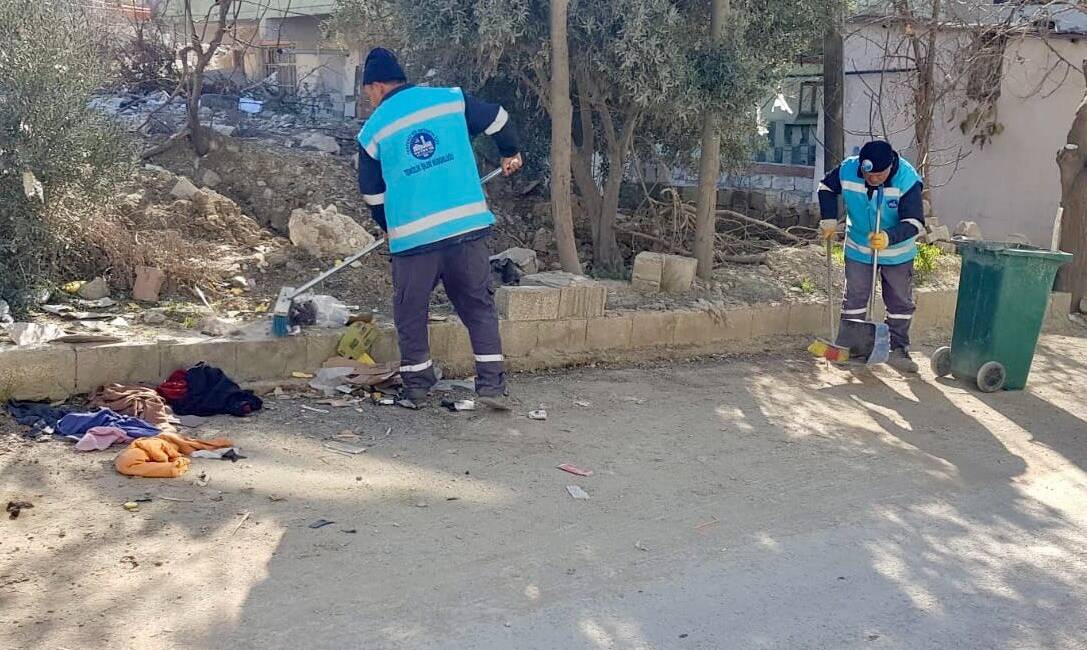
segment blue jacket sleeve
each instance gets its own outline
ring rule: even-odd
[[[492,137],[502,157],[511,157],[516,155],[521,151],[517,131],[505,109],[500,105],[483,101],[465,93],[465,116],[470,135],[474,137],[482,133]]]
[[[384,231],[388,231],[384,207],[386,186],[382,174],[380,162],[371,157],[363,147],[359,144],[358,185],[364,201],[370,209],[372,218]]]
[[[922,195],[924,185],[919,181],[900,198],[898,211],[899,223],[886,231],[891,246],[926,232]]]
[[[839,218],[838,199],[842,192],[840,178],[839,167],[836,167],[828,173],[819,184],[818,195],[821,219],[833,219],[837,220]]]

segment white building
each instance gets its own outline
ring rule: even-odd
[[[1032,243],[1048,246],[1061,195],[1055,156],[1064,143],[1074,114],[1085,93],[1083,73],[1076,69],[1087,57],[1087,15],[1069,5],[1040,9],[1022,8],[1009,20],[1006,5],[974,5],[940,27],[937,35],[936,94],[941,96],[935,111],[930,173],[924,182],[932,191],[932,210],[942,223],[953,226],[960,220],[977,221],[986,238],[999,239],[1018,232],[1027,236]],[[904,22],[887,16],[854,16],[844,38],[846,155],[872,138],[889,139],[903,155],[916,164],[914,91],[916,87],[915,58],[907,41]],[[980,130],[970,120],[981,115]]]

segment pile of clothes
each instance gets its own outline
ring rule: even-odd
[[[115,460],[116,471],[126,475],[149,477],[177,477],[189,468],[189,455],[196,450],[212,450],[233,447],[227,439],[201,440],[178,435],[175,430],[176,415],[210,416],[224,414],[243,417],[259,411],[263,406],[262,400],[251,392],[243,390],[220,369],[201,363],[187,370],[176,371],[157,389],[136,385],[111,384],[100,387],[89,396],[86,409],[79,411],[66,407],[55,407],[47,403],[9,401],[7,410],[17,422],[29,427],[25,435],[31,439],[47,434],[74,440],[79,451],[104,450],[115,444],[130,444]]]

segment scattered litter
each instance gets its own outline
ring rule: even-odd
[[[587,401],[574,401],[573,403],[577,406],[585,408],[591,407],[591,403]]]
[[[324,447],[336,452],[349,455],[357,455],[366,452],[368,448],[358,445],[354,445],[347,443],[336,441],[329,441],[324,443]]]
[[[107,281],[101,277],[96,277],[91,281],[83,284],[77,291],[78,295],[82,298],[90,300],[96,300],[107,297],[109,293],[109,287]]]
[[[418,502],[414,505],[419,508],[425,508],[429,505],[425,502]]]
[[[145,497],[140,497],[133,500],[137,503],[149,503],[153,501],[152,497],[148,496],[143,496]]]
[[[541,421],[547,420],[547,414],[546,410],[541,409],[529,412],[527,417],[532,420],[536,420]]]
[[[234,447],[229,447],[211,450],[200,450],[194,451],[191,455],[192,458],[201,458],[210,459],[229,460],[232,462],[236,462],[241,459],[245,459],[248,457],[240,454],[240,448]]]
[[[345,429],[339,433],[333,435],[332,438],[337,439],[356,439],[360,437],[357,433],[349,429]]]
[[[373,360],[369,353],[378,336],[378,330],[371,322],[357,322],[351,324],[338,343],[337,350],[338,356],[359,361],[369,365],[373,365]]]
[[[594,475],[592,470],[585,470],[569,464],[560,464],[557,469],[579,476],[586,477]]]
[[[323,519],[319,519],[308,525],[308,527],[312,529],[318,529],[335,523],[334,521]]]
[[[357,403],[355,400],[339,399],[329,399],[327,400],[320,400],[316,402],[317,404],[331,406],[337,408],[341,408],[351,406]]]
[[[335,387],[336,391],[347,395],[351,395],[355,388],[347,384],[342,384]]]
[[[8,335],[17,346],[27,346],[50,342],[63,336],[65,332],[54,324],[24,323],[20,322],[11,325],[8,329]]]
[[[299,371],[295,371],[291,373],[291,377],[298,379],[312,379],[316,376],[313,374]]]
[[[639,540],[634,543],[635,548],[644,552],[648,552],[650,549],[646,546]]]
[[[340,532],[348,534],[355,534],[357,533],[357,529],[353,528],[349,529],[341,529],[341,531]]]
[[[458,501],[459,499],[459,497],[448,497],[447,496],[446,501]]]
[[[445,398],[441,401],[441,405],[448,410],[452,412],[467,411],[475,411],[477,407],[474,400],[454,400],[449,398]]]
[[[644,398],[640,398],[631,396],[627,396],[623,398],[622,397],[622,401],[629,402],[640,405],[645,403],[647,400]]]
[[[105,297],[96,300],[76,299],[73,302],[80,306],[91,309],[102,309],[115,306],[118,303],[109,297]]]
[[[699,524],[695,526],[695,530],[699,530],[716,525],[720,523],[719,519],[713,516],[710,520]]]
[[[123,508],[128,511],[135,511],[139,509],[139,504],[134,501],[130,501],[123,504]]]
[[[176,502],[181,502],[192,503],[195,501],[191,499],[178,498],[166,496],[159,496],[158,498],[162,500]]]
[[[391,406],[396,405],[397,401],[392,397],[387,396],[383,396],[379,393],[374,393],[373,400],[377,405],[384,406]]]
[[[582,500],[586,500],[590,499],[590,495],[579,486],[575,485],[567,485],[566,488],[567,491],[572,498]]]
[[[429,315],[428,320],[431,322],[444,322],[448,321],[448,316],[442,315]]]
[[[315,407],[311,407],[307,405],[301,405],[300,408],[304,410],[321,414],[329,414],[330,412],[329,410],[316,408]]]
[[[268,499],[273,502],[278,502],[287,501],[286,497],[276,496],[272,495],[268,495]]]
[[[206,487],[210,482],[210,478],[205,472],[201,472],[200,476],[196,479],[196,484],[201,487]]]
[[[241,527],[250,517],[250,512],[246,512],[242,515],[240,520],[232,531],[231,536],[235,535]]]
[[[320,369],[316,375],[310,375],[300,378],[312,378],[308,385],[313,389],[321,391],[327,395],[329,395],[341,386],[345,384],[345,380],[357,371],[351,367],[325,367]],[[296,375],[305,373],[293,373]],[[348,393],[352,392],[349,388]]]
[[[206,422],[209,418],[191,415],[185,415],[178,418],[180,426],[188,428],[197,428]]]
[[[15,519],[19,517],[22,510],[29,509],[34,507],[32,503],[24,501],[9,501],[7,504],[6,510],[9,514],[9,519]]]

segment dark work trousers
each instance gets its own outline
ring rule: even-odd
[[[429,303],[432,292],[440,280],[458,315],[468,330],[476,362],[476,391],[482,396],[497,396],[506,392],[504,366],[488,251],[485,238],[456,244],[425,253],[392,257],[392,273],[394,289],[394,318],[398,333],[401,362],[400,371],[407,398],[418,399],[426,395],[437,381],[430,356],[428,332]]]
[[[915,309],[913,298],[913,265],[912,261],[895,265],[880,265],[880,278],[882,286],[882,295],[887,313],[886,322],[890,331],[891,349],[908,349],[910,343],[909,330]],[[843,319],[864,320],[872,284],[872,268],[870,264],[846,259],[845,266],[846,286],[841,315]]]

